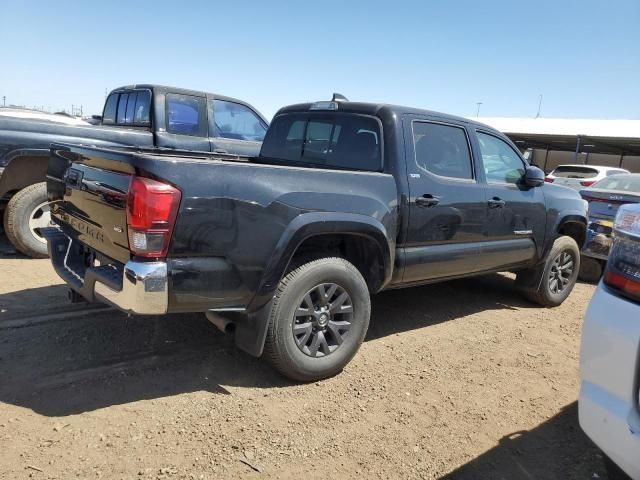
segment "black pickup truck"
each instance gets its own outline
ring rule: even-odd
[[[53,266],[72,289],[87,300],[106,302],[133,314],[163,314],[169,312],[205,312],[217,326],[234,322],[236,345],[255,356],[266,355],[283,375],[306,382],[336,374],[354,356],[367,331],[370,314],[370,295],[384,290],[500,271],[517,271],[517,285],[531,300],[547,307],[564,302],[575,284],[586,227],[586,204],[575,191],[545,183],[543,171],[528,165],[507,137],[485,125],[440,113],[390,105],[331,101],[290,106],[279,110],[270,126],[258,157],[234,158],[217,155],[174,155],[143,150],[86,148],[53,145],[47,178],[53,218],[60,228],[46,231]]]
[[[121,87],[111,92],[106,100],[100,124],[96,126],[61,115],[0,109],[0,210],[4,209],[4,228],[8,238],[19,251],[34,258],[46,256],[47,246],[39,231],[50,224],[50,212],[46,200],[46,173],[50,144],[57,142],[101,146],[135,146],[213,152],[226,152],[239,155],[257,155],[268,124],[256,110],[243,101],[214,94],[163,86],[142,84]]]

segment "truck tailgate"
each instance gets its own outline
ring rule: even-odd
[[[126,160],[131,157],[125,153],[98,151],[76,147],[71,148],[54,146],[51,151],[47,177],[48,198],[51,203],[51,215],[66,234],[102,254],[123,263],[129,260],[131,256],[128,245],[126,203],[130,180],[135,171],[134,167]]]

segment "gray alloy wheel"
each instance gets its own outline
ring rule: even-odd
[[[264,350],[264,355],[280,373],[291,379],[299,381],[315,381],[335,375],[353,358],[365,337],[369,324],[371,307],[369,289],[361,273],[353,264],[342,258],[330,257],[310,261],[301,265],[286,275],[280,282],[272,301]]]
[[[560,236],[555,241],[544,262],[536,267],[527,269],[517,272],[516,285],[529,300],[540,305],[548,307],[558,306],[568,297],[575,285],[580,267],[580,253],[577,243],[573,238],[566,236]]]
[[[548,276],[549,290],[556,295],[561,294],[568,286],[574,271],[575,263],[573,257],[567,251],[563,251],[553,259]]]
[[[348,293],[339,285],[332,283],[323,283],[312,288],[305,294],[295,313],[295,317],[292,327],[293,336],[299,349],[308,356],[315,357],[322,357],[330,354],[340,347],[349,331],[353,314],[353,303]]]

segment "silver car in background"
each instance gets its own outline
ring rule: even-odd
[[[570,164],[566,165],[560,165],[547,175],[545,179],[546,182],[569,187],[576,190],[580,190],[593,184],[609,176],[620,174],[626,174],[631,172],[622,168],[586,165],[575,165]]]

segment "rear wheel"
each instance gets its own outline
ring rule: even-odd
[[[580,267],[580,254],[576,241],[569,236],[561,236],[555,240],[544,264],[534,269],[528,269],[517,273],[516,283],[526,297],[533,302],[548,307],[558,306],[568,297],[575,285]]]
[[[593,283],[597,283],[600,279],[602,275],[603,269],[602,261],[589,257],[582,256],[580,265],[579,276],[580,280],[587,282]]]
[[[35,258],[44,258],[48,256],[46,239],[41,234],[42,229],[52,225],[49,206],[47,199],[46,182],[41,182],[27,187],[17,192],[9,201],[6,208],[4,220],[4,230],[9,240],[17,250],[26,255]]]
[[[370,314],[370,299],[367,285],[361,274],[351,263],[339,258],[326,258],[307,263],[294,270],[281,281],[273,302],[265,347],[265,355],[279,372],[290,379],[301,381],[312,381],[330,377],[341,371],[357,352],[368,329]]]

